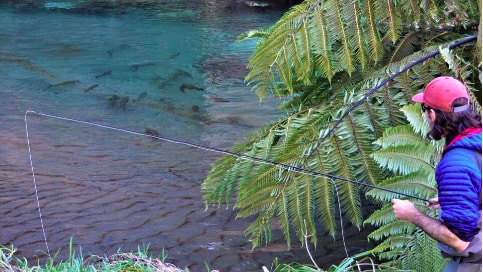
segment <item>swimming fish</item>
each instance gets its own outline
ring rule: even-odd
[[[120,98],[119,102],[119,106],[124,110],[126,109],[127,104],[129,100],[129,96],[124,96]]]
[[[60,44],[58,46],[60,47],[50,51],[52,54],[58,56],[72,56],[80,54],[82,51],[82,49],[78,48],[73,45],[67,44]]]
[[[181,84],[181,87],[180,85],[179,89],[182,93],[183,91],[184,93],[185,89],[197,90],[202,91],[205,89],[191,84],[189,84],[183,83],[185,84]]]
[[[84,90],[84,93],[86,93],[96,88],[97,86],[98,88],[98,84],[95,84],[90,86]]]
[[[101,74],[96,76],[96,79],[109,75],[113,74],[112,73],[112,71],[108,70],[110,71],[106,71]]]
[[[193,76],[188,72],[178,68],[170,77],[160,83],[158,86],[159,89],[163,89],[167,86],[171,84],[171,83],[179,78],[193,78]],[[156,80],[156,82],[162,79],[163,78],[157,77]]]
[[[168,58],[173,59],[179,56],[180,54],[180,52],[178,52],[173,54]]]
[[[40,67],[25,59],[20,58],[11,56],[1,55],[0,56],[0,61],[6,61],[10,63],[18,65],[21,67],[30,71],[38,73],[42,75],[54,78],[57,77],[56,75],[47,70]]]
[[[158,88],[162,90],[163,89],[167,87],[170,83],[170,80],[167,80],[163,81],[160,85],[159,83]]]
[[[147,96],[147,92],[145,92],[147,91],[143,92],[140,94],[139,94],[138,98],[133,100],[133,102],[136,102],[141,101]]]
[[[216,102],[230,102],[230,101],[220,97],[209,96],[208,98],[213,101]]]
[[[158,136],[159,134],[157,130],[147,127],[145,127],[144,133],[149,135],[153,135]]]
[[[68,80],[70,81],[66,81],[54,84],[51,84],[47,87],[51,88],[49,87],[71,87],[80,82],[79,80]]]
[[[146,62],[138,63],[130,65],[130,69],[134,71],[136,71],[140,68],[143,67],[152,66],[156,64],[156,63],[152,61],[148,61]]]
[[[193,76],[188,72],[181,69],[177,68],[175,72],[170,78],[170,80],[174,80],[180,78],[180,77],[184,77],[193,78]]]
[[[114,106],[120,98],[120,97],[116,95],[112,95],[108,100],[108,101],[112,107],[113,106]]]

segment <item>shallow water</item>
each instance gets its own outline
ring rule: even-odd
[[[13,243],[24,257],[44,257],[48,248],[52,255],[59,250],[58,260],[68,257],[67,247],[72,236],[75,247],[81,246],[84,254],[110,255],[118,250],[135,250],[146,245],[155,256],[165,249],[168,255],[167,261],[194,271],[206,271],[205,266],[222,271],[260,271],[262,264],[270,267],[272,260],[310,262],[305,250],[296,245],[289,252],[278,231],[274,229],[274,243],[251,252],[251,245],[243,233],[250,219],[235,219],[237,212],[225,207],[205,209],[200,186],[212,163],[220,154],[183,145],[154,139],[123,131],[31,114],[27,116],[31,152],[46,240],[41,229],[28,150],[24,117],[27,110],[121,128],[140,133],[154,130],[161,136],[226,150],[245,134],[280,116],[277,99],[267,97],[263,102],[243,84],[248,59],[255,45],[253,41],[236,44],[234,39],[244,31],[272,24],[282,15],[282,10],[250,10],[227,1],[194,4],[180,1],[162,8],[86,9],[78,11],[6,5],[0,5],[0,158],[0,244]],[[345,255],[340,239],[329,238],[314,252],[321,264],[340,261]],[[365,240],[347,226],[346,236],[352,237],[352,250],[359,250]],[[123,97],[129,97],[127,104],[120,103]]]

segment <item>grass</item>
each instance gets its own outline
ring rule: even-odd
[[[6,246],[0,245],[0,272],[15,272],[19,271],[26,272],[42,272],[47,271],[51,272],[62,271],[67,271],[71,272],[78,271],[86,272],[109,271],[138,272],[187,272],[190,270],[179,268],[172,264],[163,262],[167,256],[163,253],[161,257],[157,258],[153,258],[147,254],[148,248],[142,249],[138,248],[137,252],[118,253],[104,257],[93,255],[86,258],[76,253],[72,246],[72,239],[69,245],[69,258],[65,261],[55,261],[55,257],[51,258],[43,265],[38,264],[34,265],[29,264],[26,259],[17,258],[15,254],[17,250],[12,246]]]
[[[15,257],[16,250],[13,245],[9,246],[0,245],[0,272],[99,272],[111,271],[128,272],[190,272],[187,268],[183,269],[179,268],[172,264],[165,262],[167,254],[163,251],[160,257],[155,258],[148,255],[148,248],[138,248],[137,252],[121,252],[108,256],[103,257],[96,255],[91,255],[85,258],[80,249],[80,255],[76,253],[73,247],[73,243],[71,238],[69,245],[69,258],[64,261],[56,261],[56,257],[49,258],[43,266],[39,264],[35,265],[29,264],[27,260]],[[372,261],[365,263],[354,260],[371,254],[371,250],[352,256],[355,258],[347,258],[338,265],[332,265],[326,272],[367,271],[381,271]],[[299,264],[295,263],[291,264],[280,264],[276,258],[270,269],[264,266],[260,271],[267,272],[318,272],[323,271],[316,265]],[[383,269],[383,271],[400,271],[396,269]],[[206,265],[206,271],[210,272],[208,265]],[[211,272],[219,272],[216,270],[211,270]]]

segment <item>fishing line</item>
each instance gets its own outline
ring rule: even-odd
[[[420,200],[427,202],[428,199],[392,190],[374,185],[330,174],[304,168],[298,166],[290,165],[271,160],[244,154],[241,154],[225,150],[194,143],[161,136],[143,133],[108,125],[59,116],[27,110],[24,117],[29,156],[37,204],[43,236],[47,250],[47,253],[50,258],[50,252],[49,248],[41,211],[32,156],[28,128],[28,122],[27,118],[29,114],[55,119],[83,124],[108,129],[118,131],[135,135],[153,138],[172,143],[193,147],[204,150],[232,156],[245,160],[249,160],[260,163],[285,168],[289,171],[291,171],[303,174],[307,174],[318,177],[330,178],[334,185],[339,206],[339,215],[341,219],[341,223],[342,235],[345,252],[348,258],[348,253],[343,230],[342,213],[340,202],[340,198],[337,185],[333,180],[339,180],[348,182],[359,185],[381,190],[403,196]]]
[[[35,195],[36,197],[37,207],[39,215],[42,232],[47,251],[47,255],[51,258],[49,247],[47,241],[46,233],[44,228],[43,219],[40,207],[40,203],[39,199],[37,186],[35,174],[32,157],[31,153],[31,149],[29,137],[28,127],[27,118],[27,113],[29,112],[26,112],[24,118],[25,122],[25,126],[27,142],[29,155],[29,158],[31,169],[33,180]]]
[[[28,110],[25,114],[25,122],[27,122],[27,115],[30,114],[56,119],[84,124],[118,131],[141,136],[155,138],[160,140],[177,144],[180,144],[204,150],[233,156],[239,158],[253,161],[264,164],[285,168],[289,171],[291,171],[303,174],[308,174],[317,177],[322,177],[344,181],[358,185],[380,190],[415,199],[424,201],[428,201],[428,199],[413,195],[381,187],[371,184],[327,173],[323,173],[318,171],[304,168],[298,166],[281,163],[273,160],[260,158],[255,156],[237,153],[230,151],[185,141],[172,138],[138,132],[126,129],[98,123],[86,121],[37,112]]]

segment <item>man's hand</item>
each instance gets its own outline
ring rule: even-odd
[[[411,202],[407,200],[394,199],[392,200],[394,215],[395,213],[396,218],[408,221],[413,222],[416,217],[422,213],[418,210],[416,208]]]
[[[461,252],[465,250],[468,247],[469,243],[460,239],[443,224],[437,220],[432,218],[421,212],[414,206],[414,204],[407,200],[394,199],[392,200],[394,215],[399,219],[408,221],[420,227],[421,228],[432,237],[441,242]],[[437,200],[431,199],[430,202],[431,205],[438,205]]]
[[[431,198],[430,200],[429,198],[427,205],[426,203],[426,207],[431,208],[429,209],[436,208],[434,209],[439,209],[439,207],[440,207],[438,198]]]

